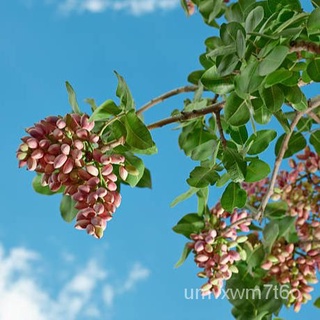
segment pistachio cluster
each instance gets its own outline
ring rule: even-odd
[[[124,166],[125,159],[123,155],[112,154],[110,149],[106,154],[106,148],[99,136],[93,132],[95,122],[90,122],[87,114],[80,115],[74,113],[63,116],[50,116],[27,129],[28,136],[23,137],[17,153],[19,161],[19,167],[27,166],[28,170],[37,172],[42,175],[42,186],[48,186],[53,193],[62,190],[65,195],[71,196],[76,203],[75,208],[79,210],[76,219],[76,229],[85,229],[90,234],[98,238],[102,237],[107,223],[121,202],[121,197],[117,190],[117,176],[114,172],[114,165],[119,166],[119,174],[124,181],[128,174]]]
[[[233,274],[238,272],[235,262],[245,258],[245,253],[238,244],[247,240],[247,237],[241,233],[249,231],[250,220],[248,214],[245,210],[236,210],[231,214],[227,212],[222,208],[220,203],[211,209],[210,216],[206,221],[206,225],[204,230],[198,234],[190,234],[193,241],[188,244],[195,256],[194,259],[198,267],[204,269],[197,275],[202,278],[207,278],[207,282],[201,287],[202,295],[205,296],[212,293],[217,298],[220,294],[225,280],[228,280]],[[232,224],[227,226],[228,221]]]

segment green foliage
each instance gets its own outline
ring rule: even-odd
[[[185,215],[183,218],[178,221],[177,225],[173,227],[173,231],[179,234],[181,234],[188,238],[189,238],[191,233],[196,233],[203,229],[204,225],[204,223],[203,218],[196,213],[192,213]]]
[[[78,103],[77,101],[75,92],[73,88],[69,82],[67,81],[65,82],[68,95],[68,99],[74,113],[75,113],[81,114],[80,107],[79,109]]]
[[[74,208],[75,204],[75,201],[68,195],[63,195],[60,206],[60,210],[62,218],[67,222],[70,222],[76,217],[78,210]]]
[[[41,182],[42,178],[42,175],[38,174],[34,177],[34,178],[32,182],[32,186],[35,192],[36,192],[43,195],[52,195],[63,192],[63,188],[60,188],[58,191],[54,192],[50,190],[49,186],[43,186]]]
[[[247,199],[245,190],[241,189],[240,185],[237,183],[231,182],[226,188],[221,198],[221,204],[224,209],[228,212],[232,212],[234,208],[242,208],[245,204]]]

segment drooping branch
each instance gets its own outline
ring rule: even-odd
[[[288,148],[289,141],[293,133],[295,128],[300,120],[305,114],[309,114],[316,108],[320,106],[320,95],[309,100],[308,104],[308,108],[304,111],[298,112],[297,113],[290,126],[290,130],[285,136],[283,140],[280,148],[279,153],[276,159],[273,170],[269,185],[266,194],[262,200],[255,219],[259,219],[261,221],[263,214],[271,196],[272,196],[278,173],[283,159],[286,152]]]
[[[151,100],[140,108],[141,109],[137,110],[137,115],[141,115],[141,114],[155,105],[162,102],[167,99],[174,96],[179,94],[182,93],[193,92],[195,91],[200,87],[196,86],[185,86],[167,92]]]
[[[216,103],[209,106],[205,108],[191,111],[189,112],[183,112],[183,111],[178,115],[174,116],[158,121],[147,126],[148,129],[151,130],[157,128],[159,128],[172,123],[184,121],[199,117],[213,112],[214,113],[220,111],[223,107],[225,103],[223,100],[222,102]]]

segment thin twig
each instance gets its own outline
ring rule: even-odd
[[[309,115],[311,118],[319,124],[320,124],[320,119],[314,112],[310,112]]]
[[[167,99],[173,96],[177,95],[181,93],[193,92],[197,90],[200,87],[196,86],[185,86],[170,91],[163,94],[151,100],[140,108],[137,112],[136,111],[137,115],[140,115],[145,111],[149,109],[155,105],[162,102]]]
[[[215,112],[222,109],[225,103],[224,101],[222,102],[216,103],[209,106],[205,108],[188,112],[182,112],[179,115],[167,118],[151,124],[146,127],[150,130],[157,128],[159,128],[172,123],[189,120],[201,116],[214,112]]]
[[[227,141],[225,137],[221,122],[221,118],[220,113],[221,109],[214,111],[215,117],[216,115],[216,120],[219,133],[220,137],[220,139],[224,148],[226,148],[227,144]]]
[[[262,200],[255,219],[259,219],[261,221],[263,214],[271,196],[272,196],[278,173],[283,159],[288,147],[289,141],[299,120],[306,114],[310,114],[314,109],[320,106],[320,95],[308,101],[308,109],[304,111],[298,112],[297,113],[290,126],[290,130],[285,136],[283,140],[280,148],[279,153],[276,159],[269,185],[267,192]]]
[[[240,219],[231,224],[224,229],[222,231],[222,235],[226,233],[231,229],[239,225],[247,222],[252,222],[250,221],[254,220],[253,216],[249,215],[247,217],[243,218]]]

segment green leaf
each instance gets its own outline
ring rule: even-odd
[[[118,79],[118,85],[116,91],[117,98],[118,96],[120,100],[120,106],[125,110],[129,110],[134,109],[135,106],[134,103],[131,93],[123,77],[120,75],[115,71],[114,71]]]
[[[204,128],[202,121],[197,121],[197,122],[184,127],[179,137],[179,144],[180,148],[184,151],[187,156],[191,156],[192,160],[199,160],[201,161],[206,159],[212,155],[217,147],[217,143],[216,139],[217,139],[214,135]]]
[[[276,85],[269,88],[265,89],[261,91],[261,97],[263,100],[266,107],[273,113],[281,109],[281,107],[284,101],[284,94],[282,90],[277,86]]]
[[[175,206],[179,203],[189,198],[199,190],[198,188],[190,187],[189,190],[188,190],[182,194],[178,196],[171,202],[170,207],[174,207]]]
[[[228,212],[232,212],[236,208],[242,208],[245,204],[247,199],[247,195],[245,190],[242,189],[238,183],[230,182],[224,191],[221,198],[221,206]]]
[[[216,187],[221,187],[227,183],[230,179],[230,176],[228,172],[226,172],[217,180],[216,185]]]
[[[180,0],[180,4],[187,16],[189,15],[189,10],[188,5],[186,0]]]
[[[228,173],[231,180],[235,182],[241,182],[243,181],[246,174],[246,162],[241,155],[237,150],[230,148],[226,148],[224,152],[223,159],[223,163]]]
[[[179,234],[182,234],[188,238],[190,237],[190,234],[199,232],[204,228],[205,224],[203,220],[203,217],[200,216],[196,213],[192,213],[185,215],[177,224],[177,225],[173,227],[173,231]]]
[[[174,267],[177,268],[181,266],[185,261],[189,255],[191,251],[191,248],[190,248],[188,243],[186,243],[184,247],[183,251],[178,261],[177,262]]]
[[[64,188],[62,187],[57,191],[54,192],[50,190],[49,186],[42,186],[41,182],[42,178],[42,174],[37,174],[34,178],[32,182],[32,186],[35,191],[40,194],[45,195],[52,195],[63,192]]]
[[[126,143],[137,150],[142,151],[150,149],[156,146],[153,141],[150,133],[146,126],[136,114],[135,110],[131,110],[126,114],[125,118],[125,125],[127,133],[126,138]]]
[[[143,174],[141,178],[137,184],[136,183],[136,187],[143,188],[152,188],[152,183],[150,170],[146,168],[145,168],[143,172]]]
[[[109,119],[111,115],[116,115],[120,113],[122,111],[117,106],[112,100],[106,100],[105,102],[101,104],[98,108],[96,108],[92,114],[89,119],[89,121],[105,121]]]
[[[187,80],[191,83],[197,85],[198,85],[199,82],[204,72],[203,70],[196,70],[198,71],[193,71],[193,72],[189,74]]]
[[[222,2],[221,0],[217,0],[215,1],[200,1],[198,5],[198,8],[201,14],[207,19],[207,23],[210,24],[216,17],[219,13],[221,9]]]
[[[263,179],[268,176],[270,172],[270,168],[268,164],[263,161],[259,159],[253,159],[247,168],[247,173],[245,179],[246,182],[254,182],[259,181]]]
[[[97,106],[94,99],[92,98],[88,98],[84,100],[86,101],[85,102],[89,104],[91,108],[92,112],[93,111],[97,109]]]
[[[272,223],[278,224],[279,230],[279,238],[282,237],[284,237],[287,242],[297,242],[298,239],[296,229],[295,227],[296,217],[286,216],[282,219],[276,220],[272,220],[271,224]]]
[[[294,108],[299,111],[303,111],[307,109],[308,105],[307,100],[304,94],[299,87],[299,86],[295,85],[297,86],[285,87],[283,87],[286,100],[290,103],[293,107]]]
[[[243,59],[245,55],[246,51],[246,40],[244,35],[242,31],[241,33],[241,30],[238,30],[237,35],[237,39],[236,46],[237,54],[240,59]]]
[[[241,73],[235,77],[235,82],[236,92],[240,97],[245,98],[247,93],[252,93],[258,89],[264,79],[264,77],[260,76],[258,73],[258,68],[260,63],[257,59],[252,56],[251,56],[247,64],[243,70],[241,70]]]
[[[67,81],[66,82],[66,88],[68,93],[68,97],[69,103],[71,106],[74,113],[81,114],[81,112],[77,102],[76,95],[73,88],[72,88],[71,84]]]
[[[265,249],[267,253],[271,253],[270,252],[274,243],[278,237],[279,233],[279,228],[278,224],[274,223],[272,221],[266,225],[263,231],[263,244]]]
[[[320,154],[320,130],[317,130],[313,132],[310,136],[310,140],[309,140],[310,142],[313,146],[318,154]]]
[[[226,76],[232,73],[237,65],[239,61],[239,59],[237,55],[235,54],[228,54],[230,55],[225,55],[219,59],[219,64],[217,58],[217,64],[218,68],[217,69],[217,73],[221,76]]]
[[[312,80],[316,82],[320,82],[320,58],[316,58],[312,60],[311,60],[307,67],[307,72],[309,76]]]
[[[314,302],[314,306],[320,309],[320,297],[318,297]]]
[[[194,148],[191,153],[191,159],[195,160],[196,161],[202,161],[207,159],[212,156],[212,155],[216,149],[218,144],[217,141],[216,141],[212,139],[201,144]]]
[[[205,71],[201,78],[201,81],[204,86],[215,93],[220,94],[224,94],[228,93],[233,90],[234,86],[233,81],[233,77],[231,76],[220,77],[220,75],[218,74],[216,66],[212,66],[212,67]]]
[[[248,154],[252,155],[261,153],[262,152],[267,149],[271,141],[275,139],[278,133],[274,130],[270,129],[268,130],[261,130],[256,132],[256,134],[252,134],[247,143],[247,144],[251,142],[253,139],[253,142],[249,150],[248,149]]]
[[[308,35],[315,34],[319,34],[320,30],[320,8],[315,8],[317,9],[313,10],[309,16],[309,17],[307,24]]]
[[[282,63],[286,57],[289,51],[289,47],[281,46],[282,45],[275,47],[262,61],[259,66],[259,75],[264,76],[265,76],[276,70]]]
[[[250,32],[254,31],[263,19],[264,17],[264,10],[262,6],[258,6],[254,8],[248,15],[245,22],[245,29],[247,33]]]
[[[266,124],[270,122],[272,116],[272,112],[265,106],[263,100],[260,98],[255,99],[251,100],[252,105],[254,109],[254,113],[253,116],[255,121],[260,124]]]
[[[272,220],[275,219],[281,219],[285,217],[287,213],[288,207],[287,203],[283,201],[278,201],[276,202],[268,203],[265,210],[265,217],[266,217]]]
[[[245,30],[243,27],[240,23],[233,21],[232,22],[225,24],[227,23],[223,23],[221,26],[220,31],[220,36],[223,42],[227,45],[236,43],[237,39],[237,35],[239,30],[243,33],[244,37],[246,34]]]
[[[190,176],[187,180],[187,183],[192,187],[199,188],[203,188],[214,184],[219,178],[219,176],[217,172],[212,168],[208,167],[203,167],[200,166],[196,167],[191,171]]]
[[[235,43],[228,45],[224,46],[223,44],[219,47],[215,48],[207,54],[207,57],[214,58],[218,56],[230,55],[237,52]]]
[[[265,254],[264,250],[262,245],[259,245],[254,248],[251,247],[253,246],[249,243],[248,242],[244,243],[244,248],[247,254],[247,258],[246,261],[248,265],[248,269],[251,271],[258,266],[260,266],[264,258]]]
[[[78,212],[78,210],[74,208],[75,204],[75,201],[68,195],[63,195],[60,206],[60,210],[62,218],[67,222],[71,222],[76,216]]]
[[[265,85],[266,88],[270,87],[276,84],[281,83],[287,79],[293,76],[293,72],[283,68],[279,68],[281,69],[276,70],[268,75],[266,78]]]
[[[236,127],[228,129],[230,130],[230,135],[234,142],[235,142],[240,145],[244,145],[248,138],[248,133],[246,127],[247,126],[239,126],[241,127]]]
[[[285,153],[284,158],[286,158],[290,157],[301,150],[305,148],[306,144],[306,140],[303,135],[299,132],[294,132],[291,137],[289,141],[287,150]],[[285,134],[281,135],[283,136],[280,136],[276,143],[275,148],[275,152],[276,156],[277,156],[280,150]]]
[[[224,113],[225,119],[230,125],[235,126],[241,126],[245,124],[249,121],[250,117],[250,113],[249,108],[250,106],[247,100],[244,100],[237,95],[237,94],[233,92],[228,96],[224,109]]]
[[[142,160],[130,152],[126,152],[125,155],[125,166],[130,166],[136,169],[137,172],[135,174],[131,174],[129,173],[125,183],[127,183],[132,187],[133,187],[137,186],[140,181],[143,177],[146,169]],[[152,182],[150,181],[145,181],[146,187]],[[147,177],[148,176],[144,177],[147,178]]]

